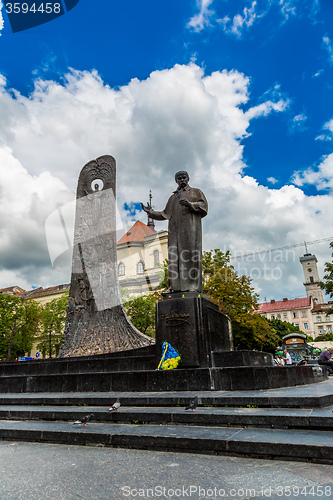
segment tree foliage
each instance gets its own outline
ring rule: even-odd
[[[258,296],[251,284],[251,280],[248,276],[242,275],[238,275],[234,268],[230,263],[230,252],[223,253],[220,249],[204,252],[202,261],[203,267],[203,290],[206,295],[210,297],[212,301],[216,303],[221,311],[229,316],[232,324],[234,347],[237,349],[253,349],[264,350],[273,353],[279,341],[279,339],[273,327],[271,327],[267,321],[258,314],[252,314],[258,307]]]
[[[282,339],[284,336],[293,333],[298,333],[304,335],[304,332],[297,326],[289,322],[280,320],[280,319],[275,318],[273,319],[267,319],[268,322],[270,326],[274,329],[278,336],[280,341],[279,345],[281,345]]]
[[[251,285],[251,279],[244,275],[238,275],[233,266],[229,263],[230,259],[229,252],[224,253],[217,249],[216,250],[203,253],[203,292],[207,295],[218,305],[221,311],[228,315],[232,319],[236,319],[244,313],[247,313],[257,308],[258,302],[258,297]]]
[[[326,334],[322,334],[316,337],[315,340],[317,342],[319,342],[324,341],[322,342],[329,341],[333,341],[333,335],[332,333],[328,333]]]
[[[159,294],[156,292],[153,293],[139,296],[134,298],[130,300],[124,304],[125,310],[131,321],[136,328],[143,333],[152,337],[155,337],[155,307],[157,300],[158,302]]]
[[[232,320],[232,328],[235,348],[238,349],[257,350],[274,353],[279,342],[279,338],[274,329],[269,324],[266,319],[258,314],[246,313],[241,315],[236,319]]]
[[[156,273],[161,277],[161,281],[158,288],[160,291],[167,290],[169,286],[168,283],[168,259],[164,259],[163,264],[159,264],[160,270]]]
[[[68,292],[65,292],[60,298],[54,299],[43,307],[41,320],[42,322],[42,332],[39,334],[37,347],[42,353],[44,357],[47,353],[48,357],[57,356],[61,346],[65,322],[68,303]]]
[[[333,297],[333,263],[327,262],[326,261],[325,265],[323,281],[319,283],[319,286],[328,293],[330,297]],[[331,242],[330,246],[333,250],[333,242]],[[332,254],[332,259],[333,257],[333,252]]]
[[[0,359],[15,360],[19,356],[23,356],[30,351],[33,345],[34,339],[38,332],[41,316],[41,307],[34,301],[27,301],[22,303],[21,298],[14,296],[0,294]]]

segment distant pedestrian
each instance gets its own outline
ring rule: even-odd
[[[285,364],[285,363],[282,356],[278,356],[277,359],[279,367],[280,366],[284,366]]]
[[[329,366],[333,371],[333,361],[332,357],[333,353],[333,348],[330,348],[324,351],[319,355],[318,362],[319,365],[324,365]]]
[[[292,365],[292,360],[290,355],[288,351],[286,350],[284,350],[284,355],[285,355],[283,359],[286,365]]]

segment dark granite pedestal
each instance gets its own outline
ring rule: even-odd
[[[265,361],[265,353],[252,353],[248,351],[238,351],[236,360],[251,363],[251,366],[235,366],[235,359],[232,359],[232,366],[227,366],[228,360],[220,353],[220,361],[224,363],[224,367],[186,368],[178,368],[174,370],[156,371],[156,345],[148,347],[115,353],[85,357],[51,359],[20,362],[0,362],[0,393],[73,392],[83,392],[87,391],[98,392],[120,391],[125,392],[198,391],[220,390],[225,391],[269,389],[316,383],[327,379],[327,370],[325,366],[303,366],[275,367]]]
[[[163,342],[169,342],[182,356],[182,368],[203,368],[215,366],[213,354],[225,351],[231,351],[233,347],[231,329],[231,323],[228,317],[219,311],[218,306],[205,296],[196,292],[186,292],[182,293],[163,293],[163,300],[157,303],[156,310],[156,336],[157,356],[161,355]]]

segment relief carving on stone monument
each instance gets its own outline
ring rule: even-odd
[[[67,315],[62,346],[60,352],[60,357],[69,356],[80,356],[126,350],[149,345],[155,341],[137,330],[128,319],[121,303],[117,272],[116,233],[116,162],[112,156],[102,156],[86,164],[81,171],[78,182],[77,192],[71,282]]]

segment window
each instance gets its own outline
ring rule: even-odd
[[[320,327],[319,329],[319,333],[322,334],[324,334],[324,330],[323,327]]]
[[[281,314],[277,314],[277,319],[280,319],[281,321]]]
[[[328,333],[332,333],[332,326],[330,325],[328,325],[327,330]]]
[[[308,330],[309,329],[308,324],[309,323],[305,323],[303,324],[304,330]]]
[[[321,322],[322,320],[321,321],[321,316],[317,316],[317,322]]]
[[[293,318],[297,318],[298,316],[297,312],[293,312]]]
[[[275,319],[275,315],[271,315],[271,319]]]
[[[313,283],[314,281],[313,277],[311,275],[310,277],[310,283]]]
[[[283,317],[286,318],[287,318],[287,313],[283,313]]]
[[[142,261],[140,261],[137,265],[137,274],[144,274],[144,265]]]
[[[299,327],[299,323],[297,323],[293,324],[297,327]]]
[[[330,317],[328,314],[325,319],[326,321],[330,321]]]
[[[154,262],[154,267],[158,267],[159,261],[159,252],[158,250],[154,250],[153,254]]]
[[[118,276],[124,276],[125,274],[125,266],[121,261],[118,266]]]
[[[302,311],[302,316],[303,318],[306,317],[306,311]]]

